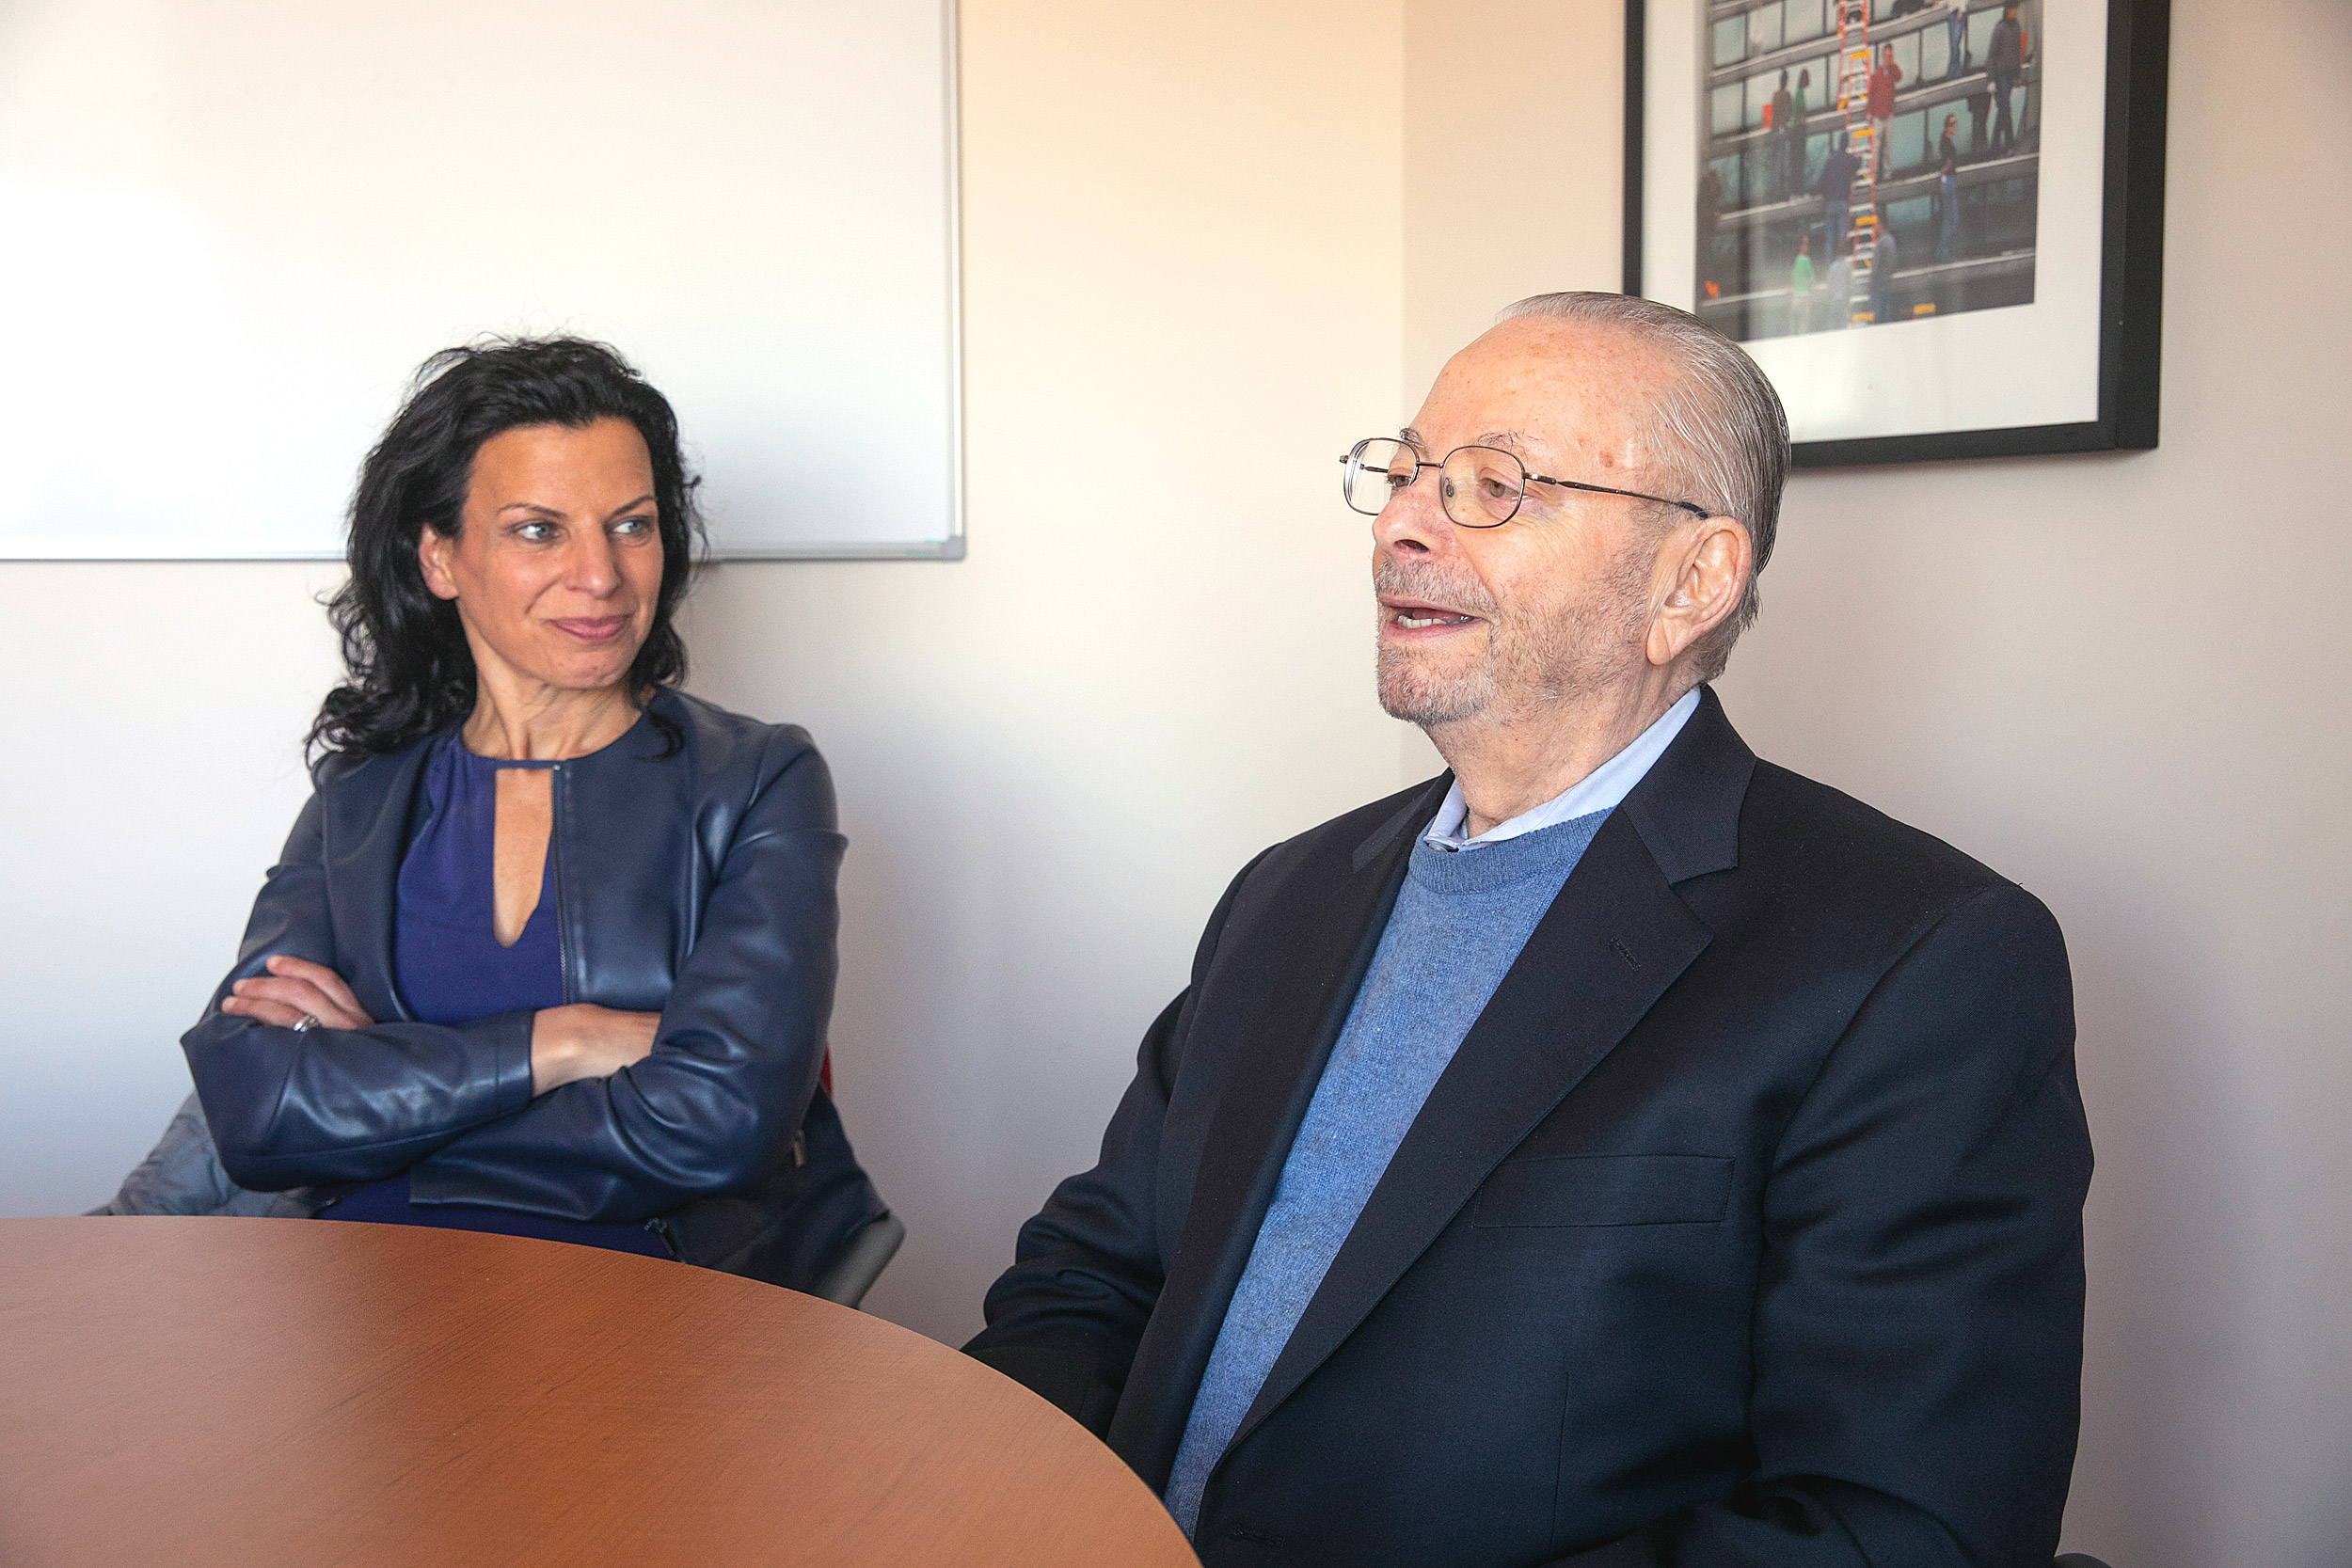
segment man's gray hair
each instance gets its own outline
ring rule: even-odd
[[[1531,317],[1614,326],[1668,352],[1682,373],[1653,401],[1644,436],[1645,453],[1676,486],[1668,493],[1745,524],[1753,546],[1753,565],[1740,605],[1708,638],[1699,664],[1702,680],[1721,674],[1736,639],[1756,620],[1759,603],[1757,580],[1773,549],[1778,511],[1789,464],[1787,419],[1781,403],[1764,372],[1735,342],[1683,310],[1638,296],[1572,291],[1531,296],[1505,309],[1499,320]]]

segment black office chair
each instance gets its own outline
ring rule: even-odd
[[[2077,1553],[2065,1553],[2054,1560],[2053,1568],[2109,1568],[2102,1560],[2087,1554]]]
[[[886,1212],[854,1232],[840,1253],[810,1287],[808,1294],[855,1309],[905,1240],[906,1227],[895,1214]],[[2064,1568],[2104,1568],[2084,1559],[2081,1564],[2067,1563]]]
[[[886,1212],[857,1229],[805,1293],[855,1309],[901,1245],[907,1233],[904,1225],[896,1215]],[[820,1061],[819,1085],[829,1098],[834,1093],[829,1048]]]

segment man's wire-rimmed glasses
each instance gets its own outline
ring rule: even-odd
[[[1704,518],[1711,515],[1707,509],[1687,501],[1530,473],[1517,455],[1501,448],[1474,445],[1455,448],[1438,462],[1425,461],[1412,445],[1396,438],[1371,438],[1356,443],[1343,457],[1343,494],[1350,509],[1375,517],[1397,493],[1412,484],[1425,469],[1438,469],[1439,500],[1445,515],[1457,526],[1485,529],[1502,526],[1517,514],[1530,483],[1659,502]]]

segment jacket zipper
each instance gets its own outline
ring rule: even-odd
[[[565,765],[558,761],[550,770],[550,868],[556,905],[556,924],[564,1003],[576,1002],[566,935],[568,906],[564,897],[564,849],[567,784]],[[683,1259],[678,1237],[663,1216],[658,1215],[646,1219],[644,1227],[660,1239],[674,1260]]]

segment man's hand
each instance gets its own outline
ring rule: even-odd
[[[534,1016],[531,1048],[533,1097],[573,1081],[607,1077],[646,1057],[653,1047],[660,1018],[659,1013],[620,1011],[588,1004],[578,1004],[539,1010]]]
[[[273,1026],[293,1027],[308,1016],[326,1027],[349,1030],[369,1028],[374,1021],[361,1008],[350,988],[336,972],[323,965],[285,955],[274,955],[265,960],[267,975],[235,981],[220,1010]]]

